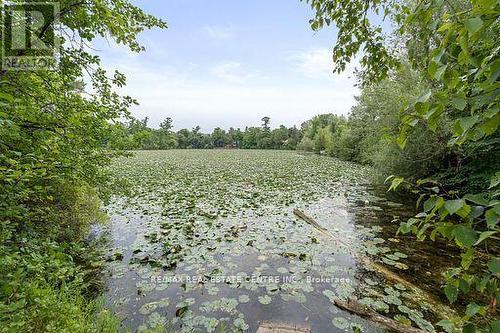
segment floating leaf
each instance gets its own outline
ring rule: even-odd
[[[262,295],[264,296],[259,296],[258,299],[259,302],[264,305],[270,304],[272,300],[268,295]]]
[[[349,328],[350,324],[350,322],[346,319],[342,317],[336,317],[332,319],[332,324],[336,327],[340,329],[345,330]]]

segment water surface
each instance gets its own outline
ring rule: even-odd
[[[128,195],[116,195],[108,207],[110,217],[110,247],[106,298],[108,305],[122,317],[126,326],[139,331],[161,325],[173,331],[202,332],[218,330],[255,332],[260,323],[269,321],[310,327],[313,332],[352,332],[356,326],[364,332],[384,331],[376,325],[336,307],[334,300],[353,298],[389,317],[433,332],[431,323],[436,317],[425,303],[415,301],[414,293],[403,285],[389,281],[367,268],[360,258],[370,258],[415,283],[425,284],[427,291],[438,293],[440,271],[454,260],[426,260],[425,255],[433,252],[424,244],[418,247],[408,245],[410,237],[395,237],[398,221],[413,213],[411,208],[387,199],[383,192],[371,188],[368,181],[369,169],[358,165],[320,156],[281,151],[201,150],[137,152],[134,157],[117,161],[112,169],[116,178],[126,179],[130,186]],[[317,221],[328,232],[322,232],[295,216],[293,209],[299,209]]]

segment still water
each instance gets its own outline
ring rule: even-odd
[[[134,157],[117,161],[112,170],[116,179],[127,183],[128,192],[115,195],[107,208],[110,217],[108,262],[106,272],[106,303],[124,319],[124,325],[135,331],[157,328],[171,332],[255,332],[264,321],[308,328],[313,332],[351,332],[358,327],[364,332],[382,332],[383,328],[336,306],[334,301],[352,299],[400,322],[431,331],[438,314],[406,285],[377,272],[367,261],[380,265],[439,301],[440,272],[454,262],[454,258],[441,256],[439,252],[450,253],[443,245],[420,243],[416,246],[412,237],[395,235],[399,222],[414,213],[411,207],[388,199],[385,193],[369,186],[369,169],[354,164],[319,156],[277,151],[175,151],[139,152]],[[315,220],[321,228],[315,227],[293,214],[296,209]]]

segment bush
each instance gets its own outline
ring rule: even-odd
[[[314,151],[314,142],[313,140],[306,136],[304,136],[298,145],[296,149],[298,150],[310,152]]]
[[[299,146],[319,153],[323,151],[329,155],[342,159],[374,166],[379,179],[383,181],[390,175],[397,174],[414,180],[436,174],[449,167],[449,160],[454,158],[458,152],[451,151],[448,145],[448,141],[451,136],[451,122],[445,119],[441,120],[439,126],[441,130],[435,133],[423,125],[416,126],[414,135],[409,139],[405,150],[400,149],[394,139],[399,133],[399,128],[403,115],[401,111],[427,89],[428,85],[422,78],[422,74],[406,66],[394,72],[386,79],[379,83],[370,85],[363,88],[355,106],[351,110],[348,119],[330,114],[316,116],[306,123],[303,140]]]
[[[82,287],[78,284],[72,283],[59,287],[55,287],[45,283],[36,282],[25,285],[20,291],[23,297],[15,303],[1,305],[2,319],[2,331],[9,332],[69,332],[67,333],[118,332],[121,322],[107,310],[103,308],[101,302],[91,301],[82,296]]]
[[[0,331],[5,332],[117,332],[119,324],[118,319],[102,307],[102,302],[93,300],[97,292],[96,285],[99,285],[99,277],[100,263],[94,259],[99,257],[94,246],[84,247],[78,243],[59,243],[49,240],[42,241],[38,238],[23,238],[17,244],[9,243],[0,246]]]
[[[24,215],[23,224],[10,226],[12,232],[4,233],[4,238],[0,246],[0,331],[5,332],[116,332],[117,319],[94,300],[101,285],[100,279],[101,257],[99,244],[85,244],[84,239],[93,223],[105,222],[105,215],[100,209],[101,203],[94,188],[80,181],[78,187],[75,183],[57,184],[49,195],[50,201],[31,201],[31,209]]]

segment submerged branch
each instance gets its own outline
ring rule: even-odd
[[[441,318],[448,318],[456,315],[454,310],[442,302],[433,295],[423,290],[401,276],[393,272],[382,265],[374,261],[367,256],[360,254],[353,254],[354,257],[360,262],[364,264],[367,268],[384,277],[386,280],[402,284],[414,293],[416,301],[426,303],[430,305],[429,310]],[[293,213],[298,217],[314,227],[314,228],[334,241],[341,244],[346,247],[349,248],[348,244],[347,244],[330,233],[327,229],[323,227],[316,221],[298,209],[294,209]]]
[[[308,216],[300,210],[298,209],[294,209],[293,212],[296,216],[303,220],[317,229],[323,232],[326,232],[327,230],[327,229],[318,224],[314,219]]]
[[[376,312],[365,306],[353,299],[349,299],[347,302],[337,299],[335,301],[335,305],[342,309],[365,318],[371,321],[379,324],[387,328],[397,332],[404,333],[429,333],[421,329],[406,325],[384,316]]]

